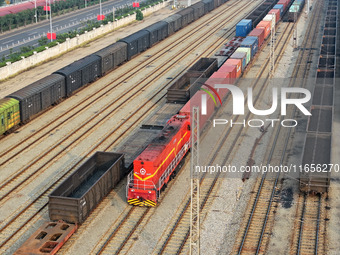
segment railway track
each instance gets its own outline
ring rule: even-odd
[[[131,218],[131,211],[136,210],[132,206],[126,215],[123,219],[122,219],[120,223],[117,228],[115,221],[110,227],[110,230],[102,237],[98,245],[90,253],[96,254],[100,254],[104,253],[111,254],[117,254],[123,250],[126,251],[132,241],[129,239],[135,232],[137,228],[136,225],[137,220],[135,218],[131,221],[130,216]],[[138,225],[140,225],[140,222],[147,222],[151,216],[154,212],[154,208],[150,208],[138,218]],[[163,191],[161,198],[161,200],[169,189],[167,189],[165,193]],[[137,210],[143,211],[147,208],[141,208]],[[119,235],[118,241],[114,238]],[[122,236],[126,236],[122,242]],[[66,245],[66,249],[69,250],[68,245]],[[210,54],[215,51],[215,49],[210,52]],[[118,246],[118,250],[115,250]],[[111,248],[115,246],[116,248]],[[230,31],[225,32],[229,33]],[[172,182],[169,184],[172,185]]]
[[[296,213],[293,236],[290,249],[290,254],[327,254],[326,245],[326,223],[327,217],[328,199],[326,194],[318,195],[300,194],[298,200],[298,204],[297,208]]]
[[[23,203],[20,208],[19,208],[7,218],[7,220],[1,223],[1,230],[2,234],[0,247],[2,251],[3,250],[9,248],[9,246],[19,238],[14,238],[14,236],[20,236],[24,229],[27,225],[38,220],[41,216],[42,212],[46,213],[47,209],[47,196],[54,187],[70,174],[73,167],[64,173],[60,174],[60,177],[55,179],[52,185],[48,184],[44,187],[40,188],[44,191],[37,192],[41,194],[37,194],[31,203]],[[12,192],[27,184],[33,180],[29,180],[26,175],[24,179],[19,185],[15,185],[15,188],[9,188],[9,193],[3,192],[8,195],[2,197],[3,200]],[[220,45],[223,38],[222,38],[206,51],[212,51],[216,50],[217,45]],[[106,139],[104,137],[99,143],[94,146],[89,154],[98,148],[99,145],[103,143]],[[113,146],[118,139],[119,138],[115,138],[109,145],[106,145],[106,150]],[[153,95],[153,99],[156,99],[154,105],[162,99],[165,95],[160,95],[159,98]],[[126,124],[127,122],[135,113],[132,113],[122,124]],[[220,25],[219,28],[226,24],[231,18]],[[207,34],[207,36],[202,38],[199,42],[201,42],[211,34]],[[122,134],[126,133],[130,128],[120,133]],[[117,131],[116,129],[111,132],[111,135]],[[231,34],[229,29],[225,34]],[[32,177],[34,174],[30,173],[28,177]],[[232,17],[236,16],[238,13],[236,12]],[[199,43],[194,46],[198,47]],[[223,15],[226,11],[222,11]],[[171,64],[170,67],[168,65],[168,69],[171,68]],[[10,187],[6,185],[2,187]],[[77,165],[81,162],[77,162],[76,165]],[[140,109],[136,110],[137,113]],[[146,111],[145,115],[149,111]],[[134,125],[130,125],[131,127]]]
[[[282,174],[278,173],[276,174],[264,174],[261,179],[258,179],[255,185],[253,193],[250,199],[249,205],[245,214],[246,221],[244,221],[241,227],[233,249],[233,254],[264,254],[267,249],[274,222],[275,214],[279,199],[277,191],[282,189],[279,180]],[[308,74],[312,61],[313,51],[312,44],[315,42],[318,30],[318,24],[320,24],[321,17],[321,13],[314,13],[313,17],[308,27],[308,31],[303,42],[302,50],[299,55],[292,77],[293,78],[288,86],[304,87],[307,80]],[[272,147],[267,160],[267,164],[274,165],[283,165],[285,162],[286,152],[291,135],[292,129],[281,129],[280,125],[276,132]],[[296,110],[289,107],[288,110],[292,119],[296,114]],[[313,10],[319,10],[323,1],[319,0]],[[307,65],[302,65],[302,63],[307,63]]]
[[[190,229],[190,197],[188,193],[186,202],[180,214],[176,218],[172,220],[173,224],[167,227],[169,231],[163,235],[159,242],[159,246],[152,252],[158,254],[183,254],[187,253],[189,248],[187,243]],[[212,157],[208,157],[213,159],[205,165],[212,165],[219,152],[227,152],[224,156],[224,160],[218,165],[227,165],[227,161],[230,160],[230,156],[243,138],[242,133],[246,132],[243,128],[233,130],[235,129],[229,129],[225,134],[221,134],[222,139]],[[218,172],[214,178],[205,178],[204,174],[201,179],[200,193],[201,209],[203,218],[208,209],[206,205],[212,202],[207,203],[208,199],[212,199],[212,195],[216,192],[217,189],[216,185],[220,176]],[[268,85],[269,74],[264,72],[269,64],[269,57],[262,67],[259,75],[252,87],[254,88],[260,86],[259,91],[253,104],[256,104],[263,94],[263,92]],[[287,41],[292,33],[293,25],[287,25],[284,31],[278,41],[276,48],[281,54],[284,49]],[[231,132],[237,132],[232,142],[228,141],[227,138],[231,136]],[[245,119],[249,119],[252,113],[248,112]],[[233,122],[237,123],[239,116],[233,118]],[[262,75],[266,75],[266,78],[259,80]],[[226,148],[222,149],[223,145]],[[277,58],[276,63],[277,65],[278,60]]]

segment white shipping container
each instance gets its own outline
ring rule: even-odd
[[[271,27],[272,25],[271,29],[272,29],[275,27],[276,21],[276,17],[275,13],[271,13],[273,14],[267,14],[263,19],[263,21],[271,21]]]

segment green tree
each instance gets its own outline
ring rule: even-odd
[[[5,22],[8,26],[10,31],[11,29],[11,27],[14,21],[14,15],[12,14],[11,14],[4,16],[5,18]]]
[[[143,18],[143,13],[138,9],[137,8],[136,15],[136,20],[143,20],[144,16]]]
[[[5,30],[4,29],[6,22],[5,17],[0,17],[0,31],[1,33]]]

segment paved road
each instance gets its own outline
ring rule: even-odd
[[[0,57],[9,55],[11,47],[13,50],[13,52],[20,50],[21,47],[30,45],[35,46],[39,46],[38,41],[42,36],[46,36],[46,34],[50,29],[50,23],[46,20],[33,25],[30,25],[25,28],[21,28],[13,30],[0,35]],[[99,13],[99,4],[97,5],[88,7],[80,10],[56,17],[52,17],[52,30],[58,34],[62,33],[82,27],[86,21],[91,20],[96,20]],[[133,0],[113,0],[106,2],[102,3],[102,12],[105,16],[109,14],[113,11],[113,6],[117,9],[125,6],[126,5],[132,5]]]

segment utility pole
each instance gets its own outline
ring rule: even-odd
[[[115,8],[113,6],[113,23],[115,20]]]
[[[275,63],[275,25],[271,27],[271,36],[270,53],[270,61],[271,65],[270,70],[270,79],[272,79],[274,75]]]
[[[310,6],[310,0],[307,0],[307,16],[309,14]]]
[[[191,0],[188,0],[188,7],[191,6]]]
[[[191,187],[191,208],[190,231],[190,255],[196,254],[200,254],[200,245],[199,241],[200,237],[200,204],[199,200],[200,192],[200,179],[199,172],[196,172],[196,168],[199,164],[199,107],[193,107],[192,121],[191,126]]]
[[[51,38],[51,42],[53,42],[53,38],[52,23],[52,11],[51,4],[51,0],[49,0],[50,10],[50,28]]]
[[[101,0],[100,1],[100,16],[102,19],[102,7]]]

